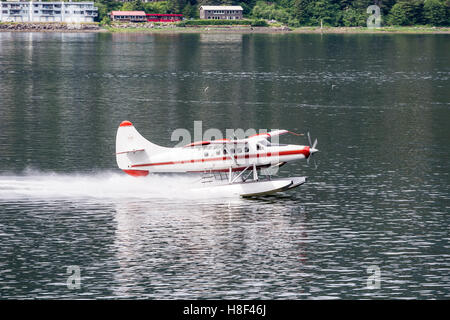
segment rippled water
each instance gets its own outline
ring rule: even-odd
[[[448,35],[255,35],[194,34],[190,35],[0,33],[0,244],[0,298],[148,298],[163,299],[199,298],[298,299],[337,298],[450,298],[449,218],[450,100],[450,44]],[[319,140],[318,169],[301,162],[284,166],[281,175],[308,175],[308,183],[290,192],[260,199],[219,198],[189,191],[192,177],[179,176],[133,179],[116,170],[114,144],[116,127],[124,119],[131,120],[146,138],[168,147],[177,143],[169,140],[175,128],[193,129],[193,121],[202,119],[204,131],[209,128],[283,128],[299,132],[309,132]],[[67,288],[67,266],[80,267],[81,289]],[[367,288],[370,266],[380,268],[380,289]],[[283,137],[282,142],[305,143],[304,138]]]

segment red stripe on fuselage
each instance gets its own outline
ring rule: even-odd
[[[285,156],[290,155],[303,154],[306,159],[310,155],[309,151],[309,147],[305,147],[304,149],[298,150],[285,151],[277,152],[272,152],[253,154],[247,154],[238,156],[234,156],[235,159],[239,159],[260,158],[264,157]],[[132,167],[144,167],[148,166],[169,165],[181,164],[201,162],[218,161],[224,161],[233,159],[229,156],[225,157],[205,158],[189,160],[173,161],[154,163],[142,164],[132,165]]]
[[[207,170],[207,172],[229,172],[229,168],[227,169],[215,169]],[[248,166],[244,166],[242,167],[232,168],[232,172],[241,171],[245,169],[249,167]],[[257,166],[257,169],[269,167],[271,165],[269,164],[265,164],[267,165],[263,165]],[[188,171],[186,172],[193,173],[201,173],[205,172],[205,170],[201,170],[199,171]],[[252,170],[251,168],[248,170]]]

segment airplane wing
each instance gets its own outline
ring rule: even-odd
[[[271,137],[280,135],[285,134],[290,132],[286,130],[275,130],[270,132],[257,134],[249,137],[249,139],[252,138],[260,138],[267,139]]]
[[[219,140],[203,141],[199,141],[192,143],[191,143],[183,147],[191,147],[204,145],[217,144],[242,144],[247,143],[247,140],[249,139],[242,139],[232,140],[226,139],[223,139]]]
[[[242,144],[246,143],[250,140],[254,139],[258,141],[264,139],[268,139],[272,137],[277,136],[284,134],[289,133],[299,136],[303,136],[303,134],[300,134],[296,133],[286,130],[273,130],[273,131],[266,133],[257,134],[244,139],[238,139],[234,140],[226,139],[217,140],[205,141],[199,141],[189,144],[183,147],[191,147],[204,145],[217,144]]]
[[[263,133],[254,135],[249,137],[248,139],[257,139],[255,140],[264,139],[268,139],[272,137],[282,135],[288,133],[298,136],[303,136],[303,134],[300,134],[286,130],[282,129],[280,130],[274,130],[267,133]]]

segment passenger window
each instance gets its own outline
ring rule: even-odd
[[[226,149],[223,149],[223,154],[226,155],[227,153]]]
[[[249,148],[247,147],[245,147],[244,151],[245,149],[245,153],[248,153],[249,152]]]
[[[237,151],[237,153],[242,153],[242,149],[240,148],[238,148]]]

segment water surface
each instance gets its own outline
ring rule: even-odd
[[[416,298],[450,298],[449,212],[450,106],[450,37],[446,35],[362,35],[164,34],[0,33],[0,280],[0,298],[73,298],[230,299]],[[280,176],[307,175],[310,182],[291,192],[258,199],[214,198],[189,194],[187,177],[132,179],[116,168],[113,143],[118,123],[128,118],[146,138],[161,145],[172,146],[171,133],[179,127],[193,131],[194,121],[203,120],[203,129],[282,128],[297,132],[308,132],[318,140],[317,170],[303,162],[283,166]],[[81,268],[81,289],[67,288],[67,265]],[[381,275],[380,289],[367,288],[370,266],[379,267]],[[292,136],[282,138],[282,142],[304,144],[306,139]]]

